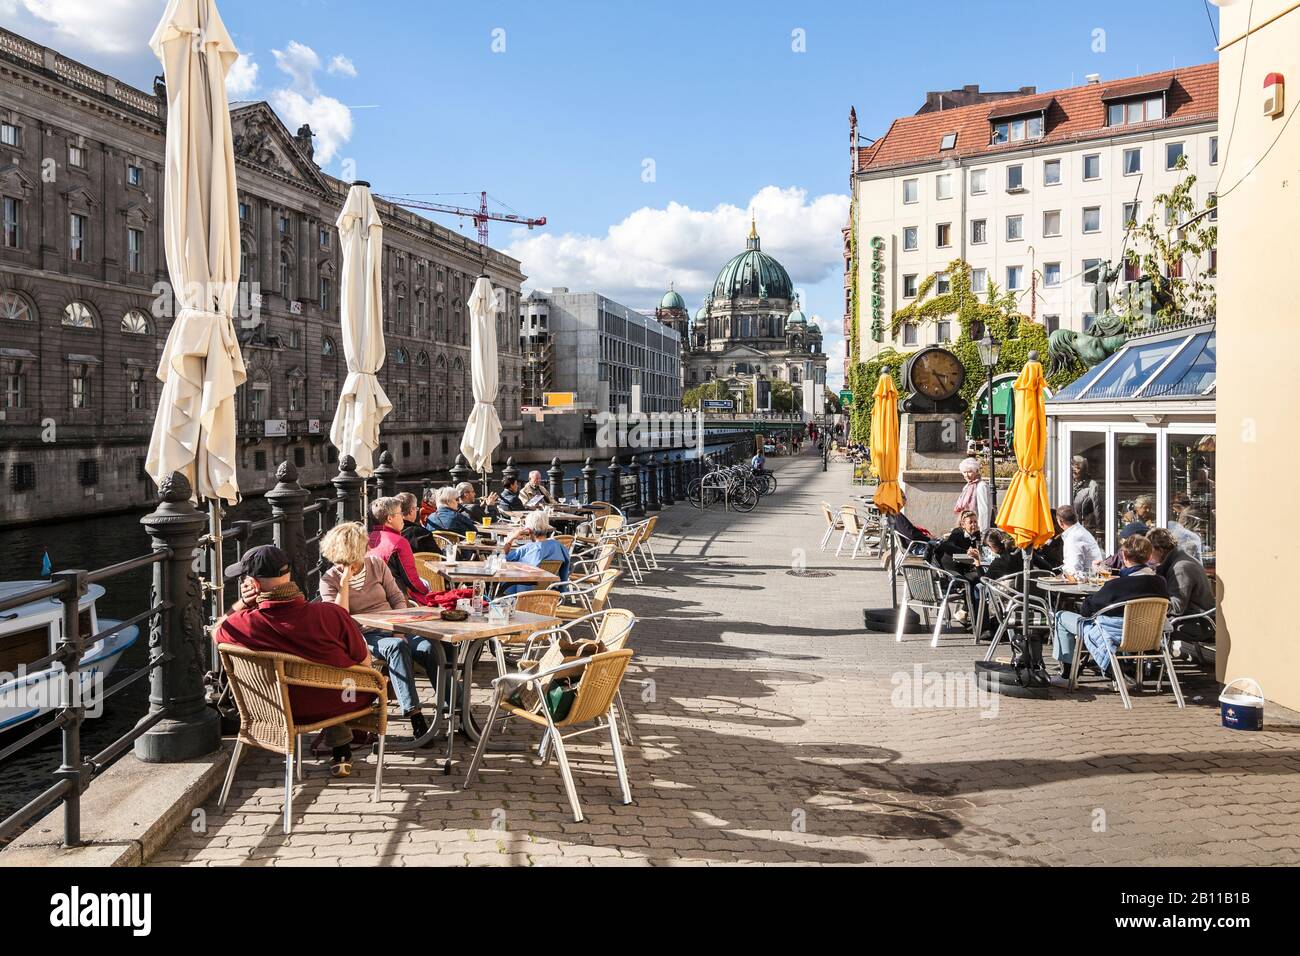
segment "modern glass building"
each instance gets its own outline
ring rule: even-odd
[[[1187,550],[1195,551],[1208,568],[1214,565],[1216,534],[1216,341],[1214,324],[1210,323],[1131,338],[1118,352],[1048,400],[1049,450],[1054,504],[1071,503],[1108,554],[1115,550],[1119,531],[1136,509],[1153,508],[1155,524],[1171,528]]]

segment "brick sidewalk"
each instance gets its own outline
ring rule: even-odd
[[[207,802],[205,833],[182,829],[154,863],[275,865],[884,863],[1195,864],[1300,863],[1300,717],[1270,706],[1266,733],[1236,733],[1220,729],[1214,681],[1182,666],[1188,707],[1179,711],[1169,693],[1139,695],[1128,713],[1113,692],[1086,692],[1036,702],[996,697],[985,706],[931,706],[923,690],[907,700],[916,669],[966,678],[978,651],[956,634],[931,651],[928,638],[863,633],[861,608],[888,604],[887,580],[873,559],[848,560],[819,552],[821,499],[837,505],[848,493],[849,469],[806,457],[775,461],[782,488],[749,516],[694,511],[682,503],[667,509],[660,522],[660,570],[641,587],[616,590],[616,603],[637,612],[636,663],[623,689],[638,738],[627,754],[635,804],[621,806],[607,746],[576,746],[575,772],[587,822],[573,824],[557,769],[536,767],[520,755],[497,754],[473,791],[459,790],[469,752],[449,778],[428,758],[393,754],[386,764],[384,801],[371,803],[372,763],[348,780],[331,782],[322,765],[309,762],[295,798],[295,832],[286,839],[280,827],[282,764],[263,753],[245,758],[225,814]],[[829,578],[795,578],[785,573],[799,560],[834,572]],[[517,749],[532,738],[511,731],[493,740]]]

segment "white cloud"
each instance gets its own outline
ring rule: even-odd
[[[634,211],[601,236],[571,233],[526,235],[513,241],[505,251],[521,260],[531,288],[559,286],[600,291],[635,308],[652,308],[671,282],[685,296],[692,312],[700,306],[722,266],[744,247],[750,224],[750,210],[754,211],[763,249],[784,264],[797,289],[813,285],[842,269],[842,239],[840,231],[847,219],[848,196],[832,193],[809,199],[806,189],[766,186],[753,196],[746,208],[723,203],[710,210],[697,210],[674,201],[665,208],[644,208]]]
[[[292,78],[291,88],[307,99],[315,98],[319,93],[314,77],[315,72],[321,68],[321,62],[317,53],[310,47],[295,41],[290,41],[285,50],[271,50],[278,69]]]
[[[248,55],[241,54],[232,66],[226,77],[226,89],[228,98],[232,100],[246,97],[256,89],[259,69],[259,65]]]
[[[284,50],[272,50],[277,68],[292,79],[289,87],[274,90],[268,99],[290,130],[295,130],[304,123],[310,124],[316,140],[315,161],[321,165],[326,165],[351,138],[353,123],[351,110],[339,100],[321,93],[314,76],[322,67],[321,59],[313,49],[296,41],[290,41]],[[335,57],[330,72],[340,59],[351,68],[351,63],[342,57]]]
[[[0,0],[0,14],[8,28],[71,54],[87,52],[117,56],[143,54],[152,59],[147,43],[162,14],[164,5],[156,0]]]
[[[341,75],[353,78],[357,77],[357,71],[352,61],[340,54],[333,57],[330,63],[327,71],[331,74]]]

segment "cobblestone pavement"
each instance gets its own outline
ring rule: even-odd
[[[371,803],[372,763],[347,780],[331,781],[323,765],[311,762],[295,799],[295,832],[286,839],[280,825],[282,765],[265,753],[245,758],[225,814],[207,802],[205,833],[183,828],[154,861],[163,865],[673,864],[1195,864],[1300,863],[1300,717],[1271,706],[1266,732],[1251,734],[1220,729],[1213,681],[1181,666],[1189,706],[1179,711],[1169,693],[1138,695],[1130,713],[1108,689],[1034,702],[996,697],[980,706],[935,706],[914,682],[933,672],[968,679],[976,652],[967,636],[946,636],[935,651],[920,634],[903,641],[862,631],[862,607],[888,604],[886,579],[876,560],[820,553],[820,500],[837,504],[850,494],[848,465],[821,472],[820,461],[808,456],[774,462],[782,488],[749,516],[695,511],[681,503],[666,510],[659,524],[660,570],[641,587],[616,590],[617,602],[637,612],[636,661],[624,689],[638,741],[627,753],[635,803],[621,806],[607,743],[576,746],[576,773],[587,822],[572,823],[557,769],[534,765],[520,750],[532,737],[515,730],[493,739],[516,752],[493,754],[477,787],[461,791],[465,762],[446,778],[431,757],[390,756],[382,801]],[[786,574],[800,560],[834,576],[797,578]]]

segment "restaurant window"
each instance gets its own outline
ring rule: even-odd
[[[129,271],[137,273],[142,272],[142,261],[143,231],[136,229],[128,229],[127,258]]]
[[[919,198],[919,179],[908,179],[903,181],[903,204],[909,204],[916,203]]]
[[[1070,436],[1071,473],[1070,502],[1080,523],[1097,538],[1100,545],[1106,547],[1103,515],[1106,511],[1106,450],[1107,438],[1104,432],[1071,431]]]
[[[1165,525],[1174,536],[1179,547],[1205,564],[1213,565],[1216,539],[1215,517],[1216,438],[1214,434],[1171,434],[1167,438],[1167,476],[1168,502]]]
[[[987,240],[987,219],[976,219],[971,221],[971,244],[984,244]]]
[[[1056,237],[1061,235],[1061,217],[1060,210],[1048,210],[1043,212],[1043,237]]]
[[[1174,170],[1184,155],[1184,144],[1180,142],[1167,143],[1165,147],[1166,157],[1166,170]]]
[[[1023,239],[1023,215],[1015,215],[1006,217],[1006,239],[1009,241],[1017,241]]]
[[[984,293],[987,289],[987,269],[983,268],[972,269],[971,276],[971,291],[975,293]]]
[[[970,191],[971,195],[978,195],[986,193],[987,189],[987,168],[973,169],[970,174]]]
[[[132,165],[127,166],[127,181],[130,186],[140,187],[143,183],[143,170],[140,166]]]
[[[1100,207],[1096,206],[1086,207],[1082,210],[1082,230],[1084,234],[1096,233],[1100,232],[1101,228],[1100,219]]]
[[[86,231],[86,217],[79,214],[71,214],[69,218],[69,254],[71,261],[78,262],[84,261],[85,251],[84,247]]]
[[[936,246],[939,248],[944,248],[951,245],[951,223],[941,223],[936,225]]]
[[[1023,166],[1020,164],[1009,165],[1006,169],[1006,189],[1009,191],[1015,191],[1023,188]]]
[[[10,248],[22,248],[22,200],[10,197],[3,197],[3,237],[4,246]]]
[[[1083,180],[1088,181],[1100,179],[1101,175],[1100,166],[1100,154],[1088,154],[1083,157]]]
[[[903,247],[904,251],[911,251],[918,249],[918,228],[915,226],[906,226],[903,231]]]
[[[1045,186],[1056,185],[1060,184],[1061,180],[1061,159],[1050,159],[1043,162],[1043,182]]]
[[[1155,433],[1119,433],[1115,435],[1115,511],[1111,519],[1111,526],[1115,531],[1117,545],[1119,531],[1127,524],[1135,520],[1159,521],[1156,509],[1157,464],[1156,459],[1157,437]]]
[[[1054,287],[1059,287],[1061,283],[1061,266],[1060,262],[1048,262],[1044,264],[1044,285],[1049,288]]]
[[[1130,175],[1140,174],[1142,170],[1141,157],[1141,152],[1140,148],[1129,148],[1124,150],[1123,155],[1123,175]]]

